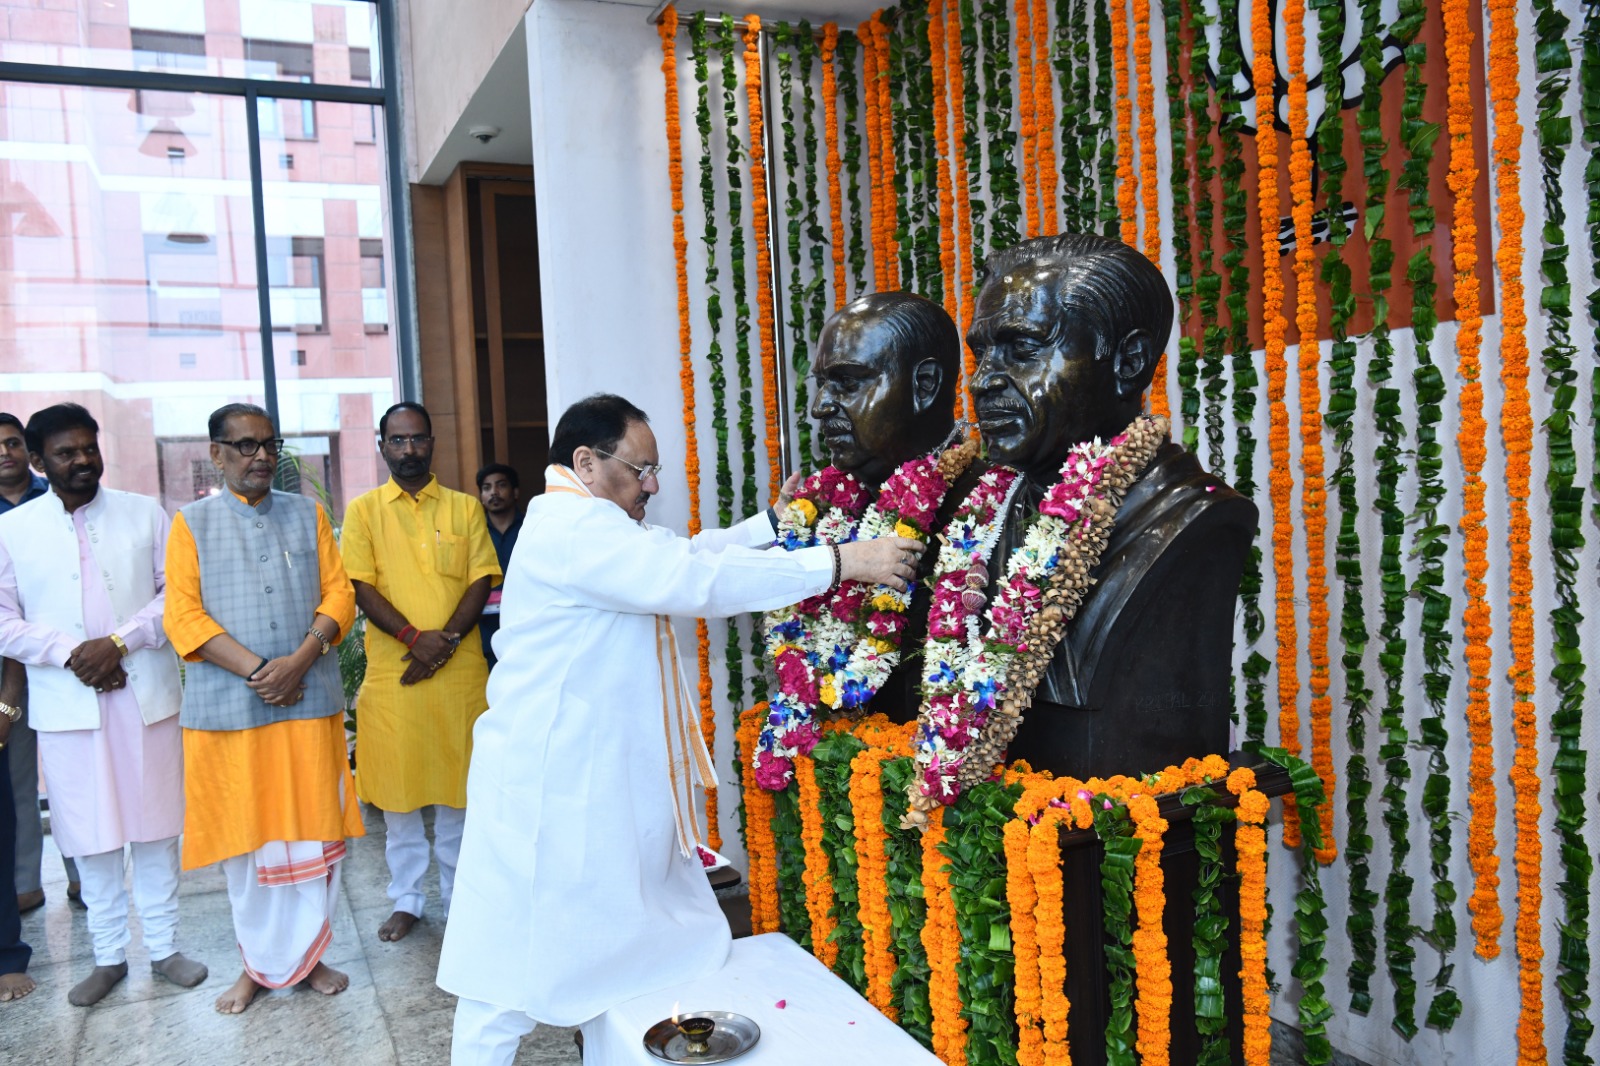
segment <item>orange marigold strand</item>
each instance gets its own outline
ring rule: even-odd
[[[851,765],[852,774],[849,788],[856,841],[858,891],[858,918],[863,928],[863,955],[867,986],[864,994],[871,1003],[893,1021],[899,1015],[892,1001],[892,977],[897,967],[893,952],[893,928],[887,901],[887,867],[886,836],[882,821],[883,809],[881,764],[891,754],[883,748],[873,746],[855,755]]]
[[[1260,823],[1269,804],[1261,793],[1246,789],[1239,791],[1239,815],[1235,832],[1239,884],[1241,977],[1243,988],[1243,1059],[1246,1066],[1269,1066],[1271,1043],[1271,997],[1266,976],[1267,951],[1264,934],[1266,919],[1266,834]]]
[[[1117,123],[1117,198],[1121,222],[1121,241],[1137,248],[1137,224],[1138,182],[1134,164],[1133,104],[1129,86],[1129,32],[1126,0],[1111,0],[1111,28]]]
[[[1014,992],[1014,1015],[1017,1026],[1017,1058],[1019,1066],[1043,1066],[1040,998],[1042,993],[1039,969],[1040,946],[1035,938],[1035,883],[1029,860],[1031,836],[1027,821],[1020,817],[1007,822],[1003,830],[1003,844],[1007,862],[1007,899],[1010,909],[1010,925],[1015,963]]]
[[[887,287],[887,250],[882,238],[885,209],[882,194],[883,182],[879,144],[880,130],[877,119],[878,95],[876,87],[878,80],[877,55],[872,21],[868,20],[857,27],[857,35],[863,46],[863,73],[866,149],[869,178],[870,228],[873,262],[874,291],[885,291]]]
[[[1501,282],[1501,377],[1504,393],[1501,411],[1501,431],[1507,455],[1506,474],[1509,503],[1509,622],[1512,657],[1514,755],[1511,773],[1516,832],[1517,911],[1515,925],[1521,997],[1517,1036],[1519,1063],[1528,1066],[1545,1062],[1541,921],[1542,906],[1538,718],[1535,705],[1533,584],[1529,505],[1533,424],[1528,388],[1529,358],[1526,330],[1522,233],[1525,216],[1520,194],[1520,147],[1523,131],[1517,114],[1521,75],[1517,39],[1517,3],[1513,0],[1490,0],[1489,89],[1494,114],[1496,199],[1501,241],[1496,256]]]
[[[1290,468],[1288,416],[1285,402],[1287,377],[1283,291],[1278,235],[1280,212],[1277,133],[1272,122],[1257,121],[1256,141],[1258,160],[1258,203],[1262,265],[1264,357],[1269,405],[1270,496],[1272,503],[1274,585],[1280,744],[1293,755],[1300,752],[1298,701],[1298,653],[1293,546],[1294,527],[1291,506],[1293,475]],[[1273,101],[1276,73],[1273,54],[1272,7],[1267,0],[1253,0],[1251,21],[1254,53],[1252,76],[1257,101]],[[1297,848],[1299,833],[1292,797],[1285,797],[1284,843]]]
[[[763,388],[769,485],[770,494],[776,498],[782,481],[782,466],[780,452],[776,362],[780,356],[775,339],[775,317],[771,252],[768,240],[768,210],[761,96],[760,16],[752,14],[747,17],[745,39],[746,89],[749,118],[749,136],[747,150],[751,186],[752,226],[755,233],[759,330],[762,352]]]
[[[835,925],[831,911],[833,906],[832,875],[823,841],[823,824],[819,786],[816,781],[814,760],[807,756],[796,756],[794,763],[798,792],[804,859],[802,879],[805,889],[805,901],[811,925],[812,952],[817,959],[831,969],[837,957],[838,945],[829,939]]]
[[[839,32],[837,22],[824,23],[820,55],[822,67],[822,96],[824,108],[825,165],[828,186],[835,311],[847,301],[846,252],[841,185],[840,129],[837,102],[836,52]]]
[[[1160,267],[1161,245],[1159,219],[1160,190],[1158,184],[1153,73],[1151,65],[1151,14],[1149,0],[1133,0],[1135,30],[1133,40],[1139,119],[1138,135],[1140,179],[1138,187],[1142,193],[1144,212],[1144,254],[1154,264]],[[1161,417],[1170,417],[1170,400],[1167,389],[1168,377],[1167,355],[1164,351],[1159,357],[1153,377],[1150,403],[1152,413]]]
[[[1137,1046],[1142,1066],[1165,1066],[1169,1061],[1171,1035],[1170,1020],[1172,1001],[1171,967],[1162,921],[1165,904],[1164,878],[1160,863],[1167,821],[1154,814],[1141,819],[1135,834],[1143,843],[1135,861],[1134,901],[1139,925],[1133,935],[1133,950],[1136,970],[1138,1029]],[[1155,809],[1155,799],[1144,797],[1151,809]]]
[[[959,295],[965,314],[955,318],[964,335],[970,324],[973,307],[974,256],[970,194],[966,179],[967,171],[964,104],[965,87],[960,45],[961,37],[960,4],[946,1],[947,81],[950,102],[952,171],[957,213],[960,281]],[[976,375],[976,357],[970,347],[962,343],[964,384],[960,391],[963,417],[971,418],[970,384]]]
[[[898,223],[898,201],[894,182],[896,167],[894,152],[892,95],[890,76],[890,50],[887,27],[883,23],[881,9],[872,16],[874,46],[877,50],[878,68],[878,119],[880,127],[879,148],[882,156],[883,192],[885,213],[884,222],[884,240],[886,251],[885,275],[888,289],[898,290],[900,286],[897,231]]]
[[[772,823],[776,812],[773,794],[760,787],[755,777],[755,757],[761,729],[769,706],[762,701],[741,715],[738,739],[742,755],[742,783],[745,806],[746,839],[749,867],[752,932],[757,934],[778,931],[778,906],[776,868],[777,845]]]
[[[940,236],[940,257],[944,308],[953,321],[959,321],[959,313],[956,271],[955,224],[950,153],[949,116],[946,76],[945,0],[930,0],[928,31],[933,87],[934,122],[937,160],[936,178],[938,193]]]
[[[1033,238],[1040,235],[1039,199],[1037,161],[1037,128],[1035,115],[1036,97],[1032,42],[1034,34],[1030,22],[1031,0],[1015,0],[1017,93],[1021,151],[1020,181],[1022,186],[1025,230],[1026,237]]]
[[[1453,294],[1456,302],[1460,424],[1457,437],[1463,468],[1462,515],[1464,585],[1468,600],[1462,616],[1469,689],[1466,710],[1470,740],[1468,853],[1475,879],[1468,903],[1478,954],[1488,960],[1499,956],[1503,915],[1499,901],[1499,863],[1495,834],[1497,800],[1495,794],[1492,721],[1489,707],[1491,612],[1485,596],[1488,542],[1482,473],[1486,452],[1487,427],[1484,419],[1480,361],[1481,323],[1477,269],[1474,191],[1478,177],[1473,142],[1473,108],[1470,87],[1473,74],[1472,31],[1466,0],[1444,0],[1442,5],[1448,85],[1447,127],[1450,137],[1448,185],[1452,194],[1454,278]]]
[[[1056,184],[1059,179],[1053,139],[1054,115],[1053,80],[1050,76],[1050,45],[1048,8],[1046,0],[1034,0],[1032,23],[1035,29],[1033,36],[1034,55],[1033,60],[1035,98],[1034,114],[1037,148],[1036,152],[1040,207],[1040,230],[1045,236],[1058,233],[1059,225]]]
[[[1283,11],[1287,25],[1287,52],[1289,68],[1290,190],[1295,237],[1294,267],[1297,283],[1298,361],[1303,513],[1307,558],[1308,640],[1311,743],[1311,762],[1322,780],[1325,796],[1334,796],[1335,775],[1331,745],[1332,704],[1329,698],[1329,614],[1326,557],[1326,499],[1323,458],[1315,252],[1313,232],[1312,152],[1309,139],[1307,98],[1305,0],[1288,0]],[[1329,863],[1338,854],[1333,835],[1334,803],[1322,803],[1319,814],[1323,845],[1315,854],[1320,862]]]
[[[932,1031],[933,1051],[949,1066],[960,1066],[966,1062],[966,1020],[962,1017],[958,978],[960,940],[945,857],[938,849],[945,837],[943,822],[944,808],[940,807],[930,814],[927,830],[922,835],[922,879],[926,903],[926,917],[921,936],[930,967],[929,999],[932,1012]]]
[[[1028,844],[1028,866],[1034,881],[1034,923],[1037,952],[1036,974],[1040,991],[1038,1007],[1042,1026],[1042,1062],[1047,1066],[1068,1066],[1070,1059],[1068,1036],[1070,1004],[1065,991],[1066,973],[1064,952],[1065,932],[1063,917],[1064,885],[1060,862],[1059,832],[1066,815],[1058,808],[1048,808],[1030,832]]]

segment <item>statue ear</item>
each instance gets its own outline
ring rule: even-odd
[[[936,359],[926,358],[917,363],[913,371],[913,401],[915,413],[919,415],[929,410],[937,399],[943,385],[944,372]]]
[[[1153,338],[1147,330],[1133,329],[1123,336],[1113,357],[1113,368],[1118,399],[1126,399],[1140,395],[1149,386],[1159,355]]]

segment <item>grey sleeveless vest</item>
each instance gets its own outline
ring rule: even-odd
[[[322,598],[317,547],[317,508],[312,499],[273,490],[253,508],[226,490],[181,508],[198,552],[202,604],[206,612],[234,638],[258,656],[274,659],[292,653],[302,642]],[[208,662],[185,663],[185,682],[180,724],[198,730],[243,730],[286,720],[321,718],[343,710],[342,688],[336,655],[322,656],[304,678],[305,697],[290,708],[269,706],[236,674]]]

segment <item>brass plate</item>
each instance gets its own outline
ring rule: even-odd
[[[760,1028],[754,1021],[742,1015],[724,1011],[686,1011],[681,1017],[706,1017],[716,1022],[708,1041],[708,1053],[690,1056],[686,1052],[687,1042],[670,1018],[658,1022],[647,1031],[643,1039],[646,1049],[656,1058],[675,1063],[710,1064],[727,1062],[749,1051],[760,1040]]]

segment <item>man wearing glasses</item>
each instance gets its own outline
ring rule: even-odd
[[[211,461],[224,477],[223,489],[179,510],[168,539],[165,626],[170,641],[187,663],[181,715],[186,774],[183,862],[185,870],[222,862],[244,971],[215,1004],[219,1013],[243,1013],[261,988],[282,988],[305,981],[322,994],[333,995],[348,987],[348,976],[323,964],[347,838],[364,835],[347,757],[338,657],[326,655],[355,619],[355,599],[327,516],[314,500],[271,488],[283,444],[265,410],[250,404],[228,404],[212,414],[209,423]]]
[[[731,948],[730,930],[708,883],[695,789],[718,783],[699,731],[699,708],[683,681],[672,617],[723,617],[790,604],[854,579],[906,588],[921,552],[920,542],[894,537],[793,551],[766,551],[776,533],[768,514],[690,539],[643,521],[649,499],[661,489],[659,451],[645,414],[620,396],[599,395],[577,402],[561,416],[552,438],[545,493],[531,502],[506,581],[498,643],[503,654],[489,681],[490,710],[478,720],[455,908],[443,942],[438,983],[459,997],[451,1052],[454,1066],[508,1065],[534,1023],[581,1025],[623,1000],[718,970]],[[593,1061],[614,1062],[606,1048],[588,1047]],[[786,508],[796,475],[775,504]]]
[[[484,710],[487,673],[476,625],[492,585],[501,572],[480,504],[470,495],[443,487],[431,472],[433,441],[430,416],[420,404],[404,402],[393,405],[379,421],[379,450],[391,473],[389,482],[352,500],[346,512],[340,543],[358,605],[367,617],[367,668],[358,703],[356,776],[359,798],[384,812],[392,913],[378,929],[380,941],[402,940],[424,912],[423,878],[430,860],[422,808],[433,806],[435,856],[438,860],[442,910],[448,917],[462,832],[473,724]]]

